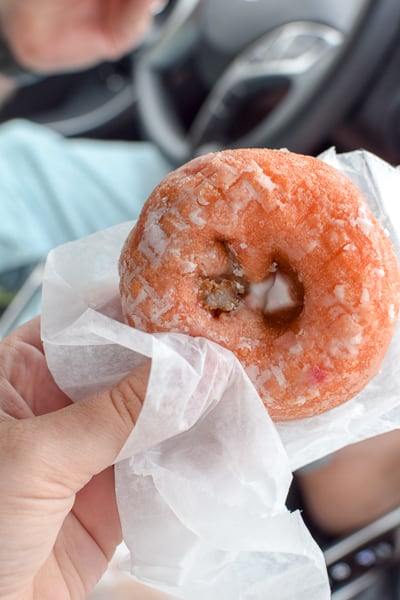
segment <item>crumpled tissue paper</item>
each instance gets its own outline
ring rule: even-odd
[[[58,384],[75,402],[119,380],[143,360],[151,357],[152,367],[142,412],[116,463],[116,491],[125,542],[130,552],[128,567],[136,578],[186,600],[256,600],[268,598],[283,600],[323,600],[331,597],[323,555],[305,526],[298,511],[291,513],[284,507],[293,471],[349,443],[400,426],[399,326],[380,373],[355,399],[318,417],[274,425],[248,377],[232,353],[207,340],[178,334],[147,334],[123,324],[119,302],[117,265],[121,247],[134,223],[124,223],[78,241],[66,244],[50,252],[44,275],[42,301],[42,334],[48,364]],[[320,157],[345,172],[363,189],[374,211],[383,222],[399,251],[400,214],[395,206],[400,185],[400,172],[365,151],[338,156],[332,148]]]

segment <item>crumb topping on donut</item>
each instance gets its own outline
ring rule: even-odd
[[[215,279],[205,278],[200,286],[199,295],[200,301],[207,309],[215,313],[217,317],[220,312],[229,312],[234,310],[239,306],[241,298],[245,292],[245,286],[237,280],[228,279],[224,278],[220,279]]]

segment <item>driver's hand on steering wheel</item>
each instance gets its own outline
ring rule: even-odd
[[[99,62],[118,59],[140,43],[151,24],[154,11],[165,3],[159,0],[0,0],[0,26],[1,34],[10,47],[16,59],[26,68],[39,73],[59,72],[87,68]]]

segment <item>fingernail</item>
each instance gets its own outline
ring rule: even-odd
[[[152,4],[151,9],[153,16],[160,14],[166,7],[167,5],[169,0],[155,0]]]

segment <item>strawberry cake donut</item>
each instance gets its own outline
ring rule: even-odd
[[[168,175],[151,194],[122,250],[119,264],[122,307],[126,323],[148,332],[174,331],[208,338],[231,350],[243,365],[273,419],[279,421],[313,416],[343,403],[361,391],[379,369],[395,329],[400,305],[400,281],[399,268],[391,242],[354,184],[338,171],[318,159],[285,151],[264,149],[238,149],[211,153],[194,159]]]

